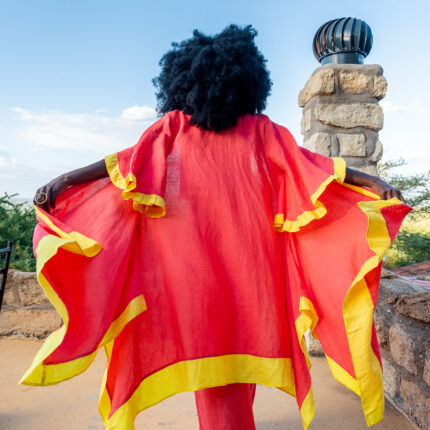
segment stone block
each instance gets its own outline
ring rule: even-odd
[[[326,95],[333,94],[335,90],[334,79],[334,72],[333,68],[329,68],[321,67],[316,70],[309,79],[304,88],[300,92],[298,98],[298,103],[300,107],[304,107],[306,103],[314,97],[318,95]]]
[[[382,267],[380,277],[381,279],[384,278],[392,279],[397,277],[397,275],[393,272],[387,269],[383,268]]]
[[[377,131],[381,129],[383,125],[383,113],[382,109],[378,104],[372,103],[353,103],[349,104],[317,104],[314,111],[315,118],[325,124],[331,125],[347,129],[357,127],[365,127]]]
[[[409,317],[428,323],[430,322],[430,292],[418,292],[416,293],[410,294],[400,297],[395,307],[398,312]]]
[[[312,110],[308,109],[304,111],[303,114],[301,122],[301,134],[303,135],[308,132],[311,128],[311,111]]]
[[[370,86],[372,80],[372,76],[367,74],[361,73],[357,71],[350,72],[346,71],[340,71],[339,76],[339,81],[342,91],[348,94],[361,94],[368,90]]]
[[[6,284],[6,287],[3,298],[3,305],[19,304],[19,299],[17,299],[15,292],[10,288],[8,288],[8,284]]]
[[[430,398],[427,398],[420,390],[418,386],[414,383],[403,378],[400,385],[400,396],[403,401],[404,410],[411,419],[416,422],[421,429],[430,429]]]
[[[418,375],[418,371],[414,355],[414,343],[410,336],[400,326],[394,325],[389,328],[389,337],[390,347],[391,353],[395,362],[399,365],[403,367],[409,372],[414,375]]]
[[[373,94],[376,98],[381,99],[385,97],[387,89],[387,82],[384,76],[380,75],[378,75],[374,77],[373,90]]]
[[[18,288],[16,282],[14,282],[14,278],[15,272],[19,272],[14,269],[9,269],[8,272],[3,299],[3,305],[11,305],[13,304],[19,307],[20,305],[20,300],[18,292]]]
[[[310,356],[325,356],[324,351],[321,344],[318,339],[314,338],[311,333],[309,329],[305,334],[305,338],[307,346]]]
[[[5,310],[0,313],[0,336],[17,336],[43,338],[53,331],[61,326],[62,321],[56,310],[51,309],[43,310],[18,309],[16,310]]]
[[[382,358],[383,372],[384,387],[384,391],[392,398],[396,397],[397,392],[397,388],[396,371],[395,367],[386,359]]]
[[[15,291],[15,295],[14,299],[21,304],[21,306],[39,305],[44,304],[49,304],[49,301],[45,295],[41,287],[39,286],[35,272],[24,272],[17,270],[10,270],[8,274],[7,285],[7,289]]]
[[[423,378],[427,385],[430,386],[430,345],[428,344],[425,349],[425,357],[423,374]]]
[[[388,331],[385,323],[382,316],[377,312],[375,312],[374,317],[374,322],[378,340],[379,346],[385,349],[388,349]]]
[[[375,148],[373,152],[369,158],[369,161],[376,163],[379,162],[382,157],[383,153],[383,147],[379,139],[377,139],[375,144]]]
[[[365,138],[364,134],[337,134],[337,136],[339,143],[340,156],[351,156],[362,157],[366,156]]]
[[[331,141],[330,134],[321,132],[317,132],[304,141],[303,146],[311,151],[319,153],[326,156],[330,156],[331,152]]]
[[[21,301],[22,306],[27,306],[45,304],[50,303],[46,296],[43,290],[38,283],[36,279],[29,279],[18,286],[18,290]]]

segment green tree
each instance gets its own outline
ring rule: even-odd
[[[408,176],[403,174],[397,173],[394,170],[398,167],[404,166],[406,163],[404,159],[400,158],[401,159],[387,161],[379,164],[378,168],[381,178],[401,191],[408,204],[414,208],[413,216],[424,213],[430,213],[430,171],[413,174]]]
[[[20,203],[13,200],[18,194],[11,194],[5,193],[0,198],[0,248],[6,248],[8,240],[14,241],[10,267],[24,271],[35,271],[36,265],[35,259],[33,255],[32,240],[33,231],[37,221],[32,207],[25,203]]]
[[[395,169],[406,164],[403,159],[389,161],[382,163],[378,166],[381,178],[400,190],[408,204],[414,208],[405,220],[392,246],[388,252],[385,266],[390,267],[397,267],[426,261],[430,259],[430,171],[408,175],[396,173]]]

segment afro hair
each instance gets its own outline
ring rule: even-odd
[[[190,123],[207,130],[218,132],[236,125],[239,117],[245,114],[261,113],[266,108],[266,100],[272,85],[266,65],[266,61],[253,41],[258,32],[250,26],[241,27],[236,25],[231,25],[215,36],[208,36],[197,30],[193,30],[193,37],[178,43],[172,43],[172,49],[165,54],[160,61],[161,74],[152,80],[157,90],[157,111],[162,114],[178,109],[191,116]]]

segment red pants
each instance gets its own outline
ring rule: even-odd
[[[201,390],[195,392],[195,398],[200,426],[200,430],[255,430],[254,418],[252,408],[255,395],[256,385],[239,383],[223,386],[214,387]]]

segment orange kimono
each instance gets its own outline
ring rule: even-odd
[[[33,385],[52,385],[83,372],[91,364],[99,347],[104,347],[108,362],[102,385],[99,409],[107,429],[134,430],[134,418],[139,412],[176,393],[235,383],[256,383],[276,387],[296,397],[305,430],[315,413],[304,333],[309,329],[320,339],[335,378],[361,396],[364,412],[369,426],[382,419],[384,401],[382,371],[373,320],[382,259],[410,208],[396,199],[384,201],[366,189],[344,184],[345,164],[342,158],[328,158],[297,146],[290,132],[261,114],[242,116],[235,127],[216,133],[189,125],[189,116],[177,110],[165,115],[145,131],[136,145],[105,158],[110,177],[71,188],[59,196],[56,209],[50,214],[36,207],[39,222],[33,235],[39,281],[65,323],[49,336],[20,382]]]

